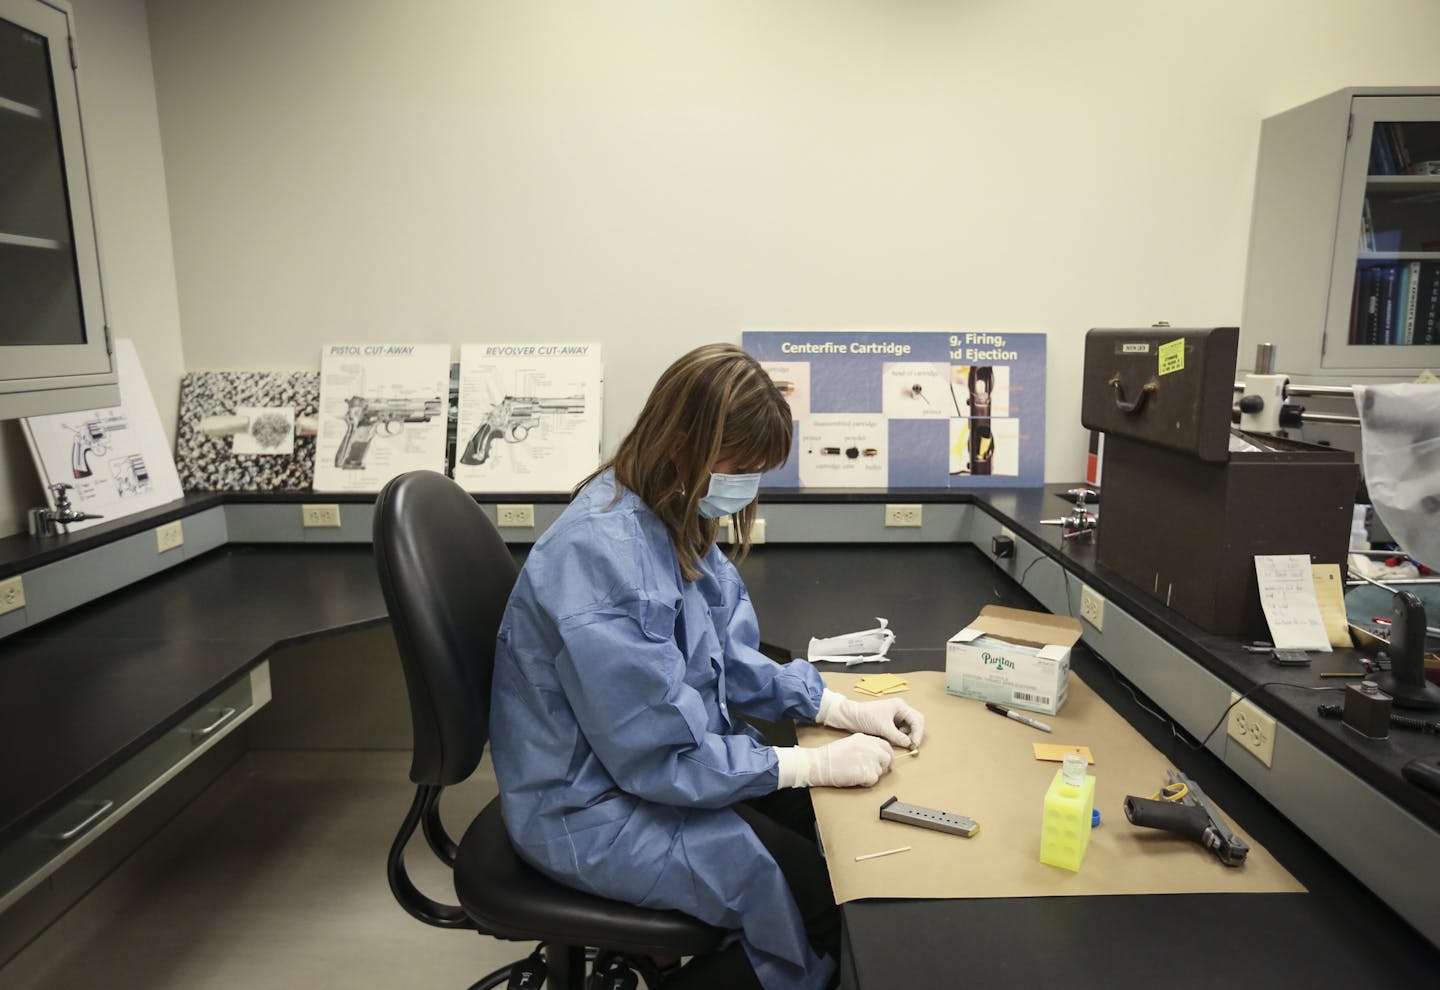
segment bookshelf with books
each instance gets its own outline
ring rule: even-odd
[[[1440,87],[1393,89],[1346,89],[1266,119],[1262,125],[1242,324],[1245,342],[1277,342],[1286,372],[1351,381],[1409,379],[1421,368],[1440,368]]]

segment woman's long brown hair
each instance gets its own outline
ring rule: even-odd
[[[699,560],[715,540],[719,521],[699,517],[698,502],[706,493],[709,473],[722,451],[748,471],[768,471],[785,463],[791,447],[792,419],[787,401],[757,361],[733,344],[711,344],[696,348],[673,363],[659,378],[635,424],[611,458],[575,488],[576,494],[603,471],[613,468],[617,483],[635,492],[661,518],[671,535],[684,578],[692,581],[700,577]],[[730,559],[742,559],[748,551],[756,506],[754,501],[732,517],[736,538]]]

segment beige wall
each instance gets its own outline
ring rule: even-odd
[[[70,0],[75,17],[80,102],[100,246],[107,310],[114,336],[133,338],[168,435],[173,439],[179,382],[184,366],[167,198],[144,0]],[[16,422],[0,422],[0,537],[25,529],[24,510],[43,501],[43,490]]]
[[[599,339],[606,346],[608,443],[627,428],[654,377],[672,357],[700,341],[737,338],[743,328],[1041,329],[1051,334],[1047,477],[1076,478],[1083,464],[1076,375],[1084,330],[1093,325],[1210,324],[1238,321],[1260,118],[1343,86],[1436,84],[1440,5],[1424,0],[1241,2],[1003,0],[590,0],[149,0],[149,40],[165,158],[159,162],[139,1],[77,3],[112,315],[120,332],[136,336],[163,414],[171,418],[181,354],[159,188],[167,190],[186,368],[314,368],[325,340]],[[0,441],[0,533],[15,497],[13,440]],[[1391,25],[1376,45],[1372,26]]]
[[[957,328],[1046,331],[1051,335],[1047,476],[1058,481],[1082,472],[1077,365],[1090,326],[1238,322],[1259,123],[1263,116],[1343,86],[1436,83],[1440,4],[1420,2],[1337,3],[810,0],[723,2],[477,2],[345,0],[150,1],[151,25],[189,368],[315,368],[321,343],[333,340],[599,339],[606,346],[608,443],[628,427],[656,373],[687,347],[752,328]],[[1359,26],[1398,24],[1376,45]]]

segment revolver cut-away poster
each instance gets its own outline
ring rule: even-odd
[[[391,478],[408,471],[422,469],[445,472],[450,358],[450,344],[368,344],[327,344],[322,352],[314,490],[333,492],[376,492]]]
[[[453,478],[470,492],[567,492],[598,466],[602,424],[602,363],[599,343],[559,343],[469,344],[461,345],[458,412]]]
[[[787,397],[796,426],[789,462],[765,477],[766,488],[958,488],[1040,486],[1044,476],[1046,337],[1040,332],[934,331],[879,331],[831,332],[744,331],[743,347],[758,360]]]
[[[181,485],[152,393],[149,388],[131,339],[116,339],[114,348],[120,404],[114,407],[27,417],[23,430],[47,492],[47,502],[54,508],[53,485],[66,484],[72,489],[67,493],[72,507],[95,517],[69,524],[67,532],[74,532],[182,498]]]

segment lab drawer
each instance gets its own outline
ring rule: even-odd
[[[0,911],[4,910],[120,820],[146,798],[270,700],[269,663],[262,663],[234,684],[220,692],[176,726],[0,852]]]

